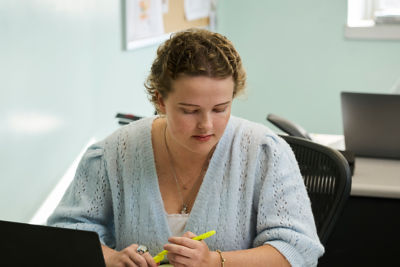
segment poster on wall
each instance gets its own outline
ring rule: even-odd
[[[169,36],[164,32],[163,15],[163,0],[126,0],[126,48],[129,50],[161,42]]]

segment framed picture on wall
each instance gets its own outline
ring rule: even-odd
[[[164,30],[162,0],[126,0],[126,48],[129,50],[161,42],[169,36],[164,33]]]
[[[187,5],[193,1],[183,0],[125,0],[126,18],[126,49],[131,50],[146,46],[160,43],[169,38],[171,33],[193,27],[201,27],[205,28],[210,27],[210,18],[214,18],[215,10],[214,5],[210,4],[216,0],[198,0],[204,7],[204,2],[209,1],[210,5],[209,11],[200,16],[198,16],[193,19],[188,13],[188,7]]]

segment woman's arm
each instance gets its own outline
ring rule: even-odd
[[[168,258],[170,262],[174,267],[187,266],[199,266],[218,267],[222,266],[221,258],[218,252],[214,251],[210,251],[204,241],[198,241],[190,239],[197,236],[190,232],[188,232],[182,237],[173,237],[169,238],[170,244],[165,244],[164,249],[168,250]],[[282,267],[290,266],[289,262],[286,259],[280,252],[270,245],[264,245],[259,247],[250,249],[225,252],[221,252],[222,256],[225,260],[224,267],[261,266],[277,266]]]
[[[264,164],[260,171],[262,179],[257,206],[257,233],[253,243],[253,247],[258,247],[267,244],[277,249],[287,260],[292,266],[317,266],[318,258],[323,254],[324,249],[319,240],[311,208],[309,197],[294,154],[289,145],[282,138],[271,136],[265,140],[266,146],[261,146],[260,153],[260,159],[263,159]]]
[[[291,266],[284,256],[276,249],[269,245],[265,245],[250,249],[236,251],[222,252],[222,255],[225,260],[224,267],[249,266],[266,266],[287,267]],[[211,252],[217,255],[218,259],[216,267],[221,267],[221,258],[217,252]]]
[[[74,179],[64,195],[58,206],[48,220],[47,224],[51,226],[76,229],[93,231],[97,232],[100,238],[101,242],[111,246],[115,243],[114,237],[111,230],[110,218],[112,218],[112,209],[111,192],[105,164],[103,157],[103,148],[97,144],[90,147],[86,152],[82,158],[77,169]]]

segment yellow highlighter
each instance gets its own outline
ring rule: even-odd
[[[213,235],[217,232],[213,230],[211,231],[210,231],[192,238],[194,240],[200,241],[212,236]],[[160,252],[160,253],[153,257],[155,263],[158,263],[164,259],[164,256],[169,252],[166,250],[164,250]]]

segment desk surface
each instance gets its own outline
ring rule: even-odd
[[[381,159],[371,158],[365,158],[357,157],[355,163],[355,170],[352,181],[352,186],[351,195],[360,196],[386,197],[391,198],[400,198],[400,160]]]
[[[354,174],[352,178],[352,182],[351,195],[354,196],[379,197],[390,198],[396,198],[400,199],[400,160],[356,157]],[[312,137],[315,141],[338,149],[344,149],[344,141],[343,136],[337,135],[327,135],[313,134]]]

